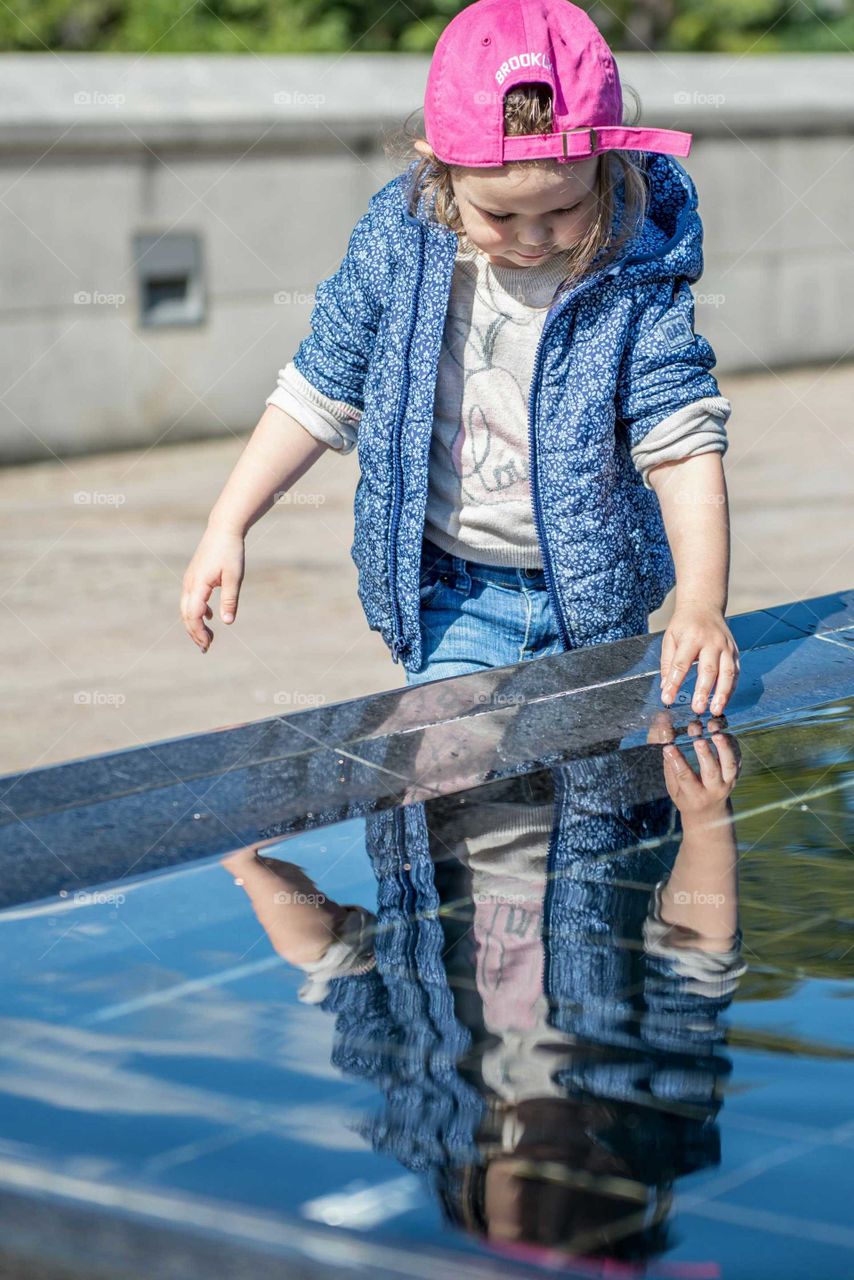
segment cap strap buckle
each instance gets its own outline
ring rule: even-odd
[[[590,150],[588,154],[592,156],[598,144],[597,139],[596,129],[592,127],[579,127],[562,131],[563,158],[568,158],[567,141],[568,135],[586,131],[589,135]]]

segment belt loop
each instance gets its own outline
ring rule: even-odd
[[[454,557],[454,568],[456,573],[457,581],[456,585],[459,590],[467,594],[471,588],[471,578],[467,567],[469,562],[464,557]]]

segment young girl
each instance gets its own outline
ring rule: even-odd
[[[380,632],[411,683],[482,670],[647,632],[649,615],[676,585],[675,609],[661,645],[662,701],[671,704],[693,661],[699,662],[692,710],[722,713],[738,678],[738,649],[725,620],[729,558],[728,510],[722,464],[730,406],[711,375],[715,353],[694,328],[692,284],[702,273],[702,229],[693,181],[672,155],[688,155],[691,134],[623,124],[622,92],[614,57],[590,18],[567,0],[475,0],[450,22],[437,43],[427,81],[424,136],[414,141],[419,157],[372,197],[336,273],[318,285],[310,332],[280,376],[263,415],[214,508],[184,580],[181,610],[187,631],[204,653],[212,642],[210,594],[219,585],[222,622],[233,622],[244,569],[244,536],[251,525],[329,448],[359,451],[352,557],[359,572],[358,593],[370,627]]]

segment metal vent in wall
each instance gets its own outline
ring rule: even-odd
[[[198,234],[185,232],[160,234],[141,234],[134,237],[133,252],[137,270],[140,302],[140,323],[145,326],[198,325],[204,321],[205,305],[201,243]]]

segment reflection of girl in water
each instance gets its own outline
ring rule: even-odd
[[[360,1127],[373,1148],[428,1176],[448,1220],[495,1246],[528,1257],[532,1245],[627,1260],[653,1257],[667,1248],[669,1191],[677,1177],[717,1162],[720,1082],[730,1070],[717,1017],[727,1007],[740,972],[731,825],[714,821],[726,816],[737,767],[730,740],[716,735],[716,747],[698,748],[703,773],[696,778],[676,749],[665,769],[667,787],[679,810],[660,798],[660,755],[624,753],[575,760],[559,768],[372,815],[367,819],[367,844],[378,881],[378,912],[329,902],[293,865],[262,858],[251,848],[225,861],[240,876],[277,951],[306,972],[301,998],[337,1015],[333,1063],[344,1072],[373,1080],[385,1096],[384,1108]],[[708,912],[713,882],[720,901],[714,926]],[[650,787],[649,760],[656,760],[659,786]]]

